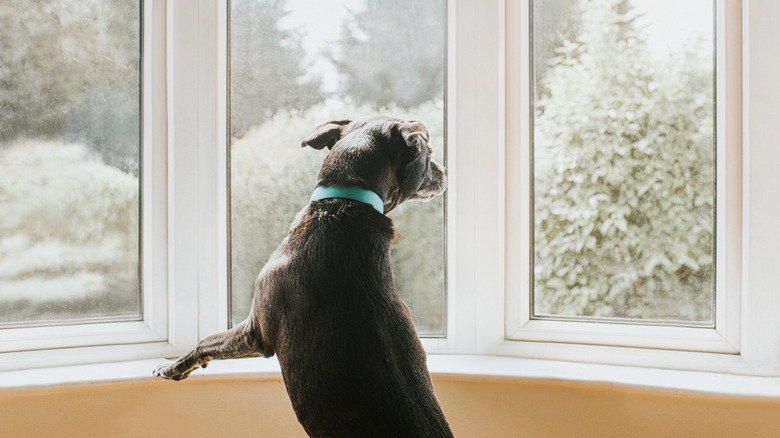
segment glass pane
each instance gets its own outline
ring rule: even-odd
[[[116,0],[45,0],[28,2],[0,1],[0,188],[0,326],[103,319],[138,319],[140,315],[139,267],[139,229],[140,59],[140,2]]]
[[[248,316],[255,279],[270,255],[286,235],[295,214],[307,204],[326,152],[300,147],[301,142],[321,123],[380,113],[408,120],[421,120],[428,127],[435,156],[444,159],[444,95],[445,1],[388,0],[378,1],[348,0],[325,2],[318,0],[231,0],[230,5],[230,97],[231,325]],[[420,333],[443,336],[445,320],[444,206],[442,197],[430,203],[411,202],[392,212],[397,237],[391,253],[397,287],[411,309]],[[408,19],[410,10],[415,11],[413,20]]]
[[[712,0],[559,0],[532,2],[532,52],[535,78],[533,96],[534,316],[599,317],[691,324],[712,324],[714,307],[714,149],[714,13]]]

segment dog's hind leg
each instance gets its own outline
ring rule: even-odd
[[[199,367],[205,368],[210,360],[256,357],[263,355],[259,331],[249,319],[227,331],[210,336],[199,342],[197,347],[173,363],[160,365],[153,372],[154,376],[172,380],[181,380],[189,376],[192,371]]]

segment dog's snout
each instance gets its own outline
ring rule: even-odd
[[[414,199],[423,200],[429,200],[441,194],[446,190],[447,184],[447,180],[446,169],[438,163],[431,161],[430,165],[422,184],[416,194]]]
[[[431,172],[428,173],[432,176],[433,184],[437,189],[437,195],[445,191],[447,186],[447,173],[446,168],[435,162],[431,162]]]

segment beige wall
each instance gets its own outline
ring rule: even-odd
[[[753,399],[691,394],[603,385],[541,380],[462,380],[439,378],[435,380],[437,393],[457,437],[489,438],[526,436],[535,438],[552,437],[780,437],[780,399]],[[292,437],[305,436],[293,413],[281,381],[276,379],[206,379],[196,377],[184,382],[147,381],[121,384],[91,385],[17,391],[0,391],[0,437]]]

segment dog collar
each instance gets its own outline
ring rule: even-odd
[[[340,198],[354,200],[371,205],[379,213],[384,214],[384,204],[380,196],[373,191],[357,187],[329,186],[318,186],[314,191],[311,197],[310,201],[317,201],[330,198]]]

